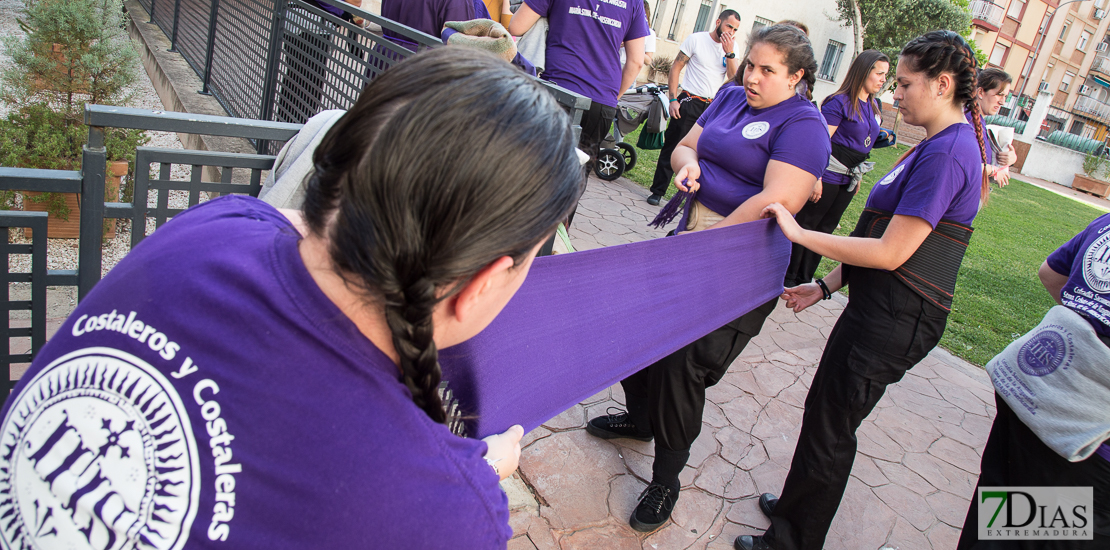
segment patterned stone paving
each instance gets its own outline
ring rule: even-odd
[[[514,534],[509,549],[594,548],[633,549],[730,548],[736,535],[761,532],[769,524],[756,507],[760,492],[779,492],[787,472],[801,424],[804,400],[827,336],[847,300],[839,296],[798,314],[780,306],[719,384],[709,390],[702,432],[681,477],[683,490],[670,522],[650,535],[637,534],[627,524],[638,495],[650,479],[653,444],[622,440],[606,441],[591,437],[583,430],[587,419],[624,404],[624,396],[619,384],[586,400],[526,435],[519,473],[507,483]],[[845,495],[827,541],[826,549],[954,549],[978,473],[980,455],[993,418],[993,391],[986,373],[938,348],[889,390],[859,431],[859,452]],[[658,209],[646,204],[647,191],[624,179],[606,183],[592,178],[578,209],[570,234],[577,249],[588,249],[659,237],[665,232],[645,226]]]

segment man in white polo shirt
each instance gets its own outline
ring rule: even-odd
[[[657,206],[671,183],[674,173],[670,162],[672,152],[681,140],[696,123],[726,79],[735,76],[740,64],[735,52],[735,35],[740,23],[740,16],[736,11],[729,9],[722,11],[713,31],[693,33],[684,40],[672,64],[668,77],[670,105],[669,110],[671,119],[665,134],[648,202]],[[684,67],[686,70],[681,79],[682,93],[678,91],[680,74]]]

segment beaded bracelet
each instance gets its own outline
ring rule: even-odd
[[[822,292],[823,300],[827,300],[831,298],[831,293],[825,282],[820,277],[814,281],[819,285]]]

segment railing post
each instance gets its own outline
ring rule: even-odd
[[[155,4],[156,0],[151,0],[151,6],[149,15],[149,19],[148,23],[154,23]]]
[[[167,51],[176,53],[178,51],[176,47],[176,41],[178,33],[180,9],[181,0],[175,0],[174,12],[171,36],[171,48]]]
[[[209,86],[212,64],[218,12],[219,0],[212,0],[208,32],[208,41],[206,55],[202,89],[198,92],[205,95],[210,95]]]
[[[284,44],[284,17],[286,2],[282,0],[275,3],[274,13],[272,18],[269,48],[259,115],[260,120],[272,120],[277,87],[278,71],[280,64],[280,59]],[[268,140],[257,140],[257,153],[264,154],[268,144]]]
[[[104,187],[106,167],[106,150],[104,144],[105,132],[103,127],[90,126],[88,143],[83,147],[81,168],[82,174],[82,191],[80,203],[80,228],[78,268],[78,300],[83,299],[101,277],[104,207]]]

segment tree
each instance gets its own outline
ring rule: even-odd
[[[887,54],[892,59],[891,74],[892,76],[899,52],[908,41],[931,30],[946,29],[966,34],[970,24],[970,14],[966,0],[836,0],[839,19],[844,25],[853,27],[856,38],[856,55],[863,49],[877,49]]]

